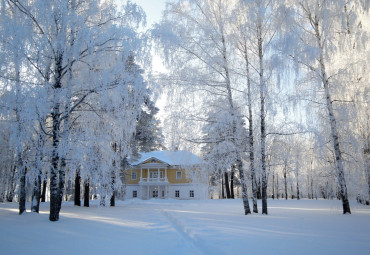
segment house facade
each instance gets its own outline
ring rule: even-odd
[[[185,151],[154,151],[141,154],[139,159],[130,162],[130,167],[125,172],[126,184],[126,198],[138,198],[143,199],[160,198],[165,199],[169,198],[178,199],[208,199],[208,175],[202,167],[202,160],[192,153]]]

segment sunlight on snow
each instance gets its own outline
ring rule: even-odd
[[[327,208],[328,209],[323,208],[317,209],[319,208],[301,208],[285,207],[276,207],[270,206],[269,209],[279,209],[290,210],[294,210],[311,211],[333,211],[333,209]]]
[[[19,211],[18,207],[17,209],[9,208],[0,208],[0,211],[14,212],[18,213]]]
[[[105,217],[93,216],[85,216],[81,219],[81,215],[73,213],[62,213],[60,214],[64,217],[78,219],[98,222],[110,224],[118,226],[136,228],[150,229],[153,228],[153,223],[141,221],[134,221],[124,220],[116,218]]]

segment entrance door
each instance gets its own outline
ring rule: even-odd
[[[158,190],[153,190],[153,194],[152,192],[153,196],[153,198],[157,198],[158,196]]]

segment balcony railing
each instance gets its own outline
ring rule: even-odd
[[[140,178],[140,182],[168,182],[167,178]]]

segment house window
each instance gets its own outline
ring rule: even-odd
[[[158,196],[158,190],[153,190],[153,198],[157,198]]]
[[[162,191],[162,197],[166,196],[165,195],[165,193],[163,189]]]
[[[190,194],[189,194],[191,198],[194,198],[194,190],[190,190]]]
[[[136,172],[132,172],[131,174],[131,178],[132,180],[136,180],[137,178],[137,173]]]
[[[182,179],[182,172],[181,171],[177,171],[176,174],[176,179]]]
[[[180,192],[181,191],[177,190],[175,192],[175,197],[179,198],[180,196]]]
[[[136,198],[137,196],[137,191],[135,189],[133,192],[133,198]]]
[[[157,178],[158,177],[158,173],[156,170],[155,172],[153,171],[151,172],[150,173],[150,178]],[[163,172],[162,171],[158,172],[160,173],[160,178],[163,178]]]

